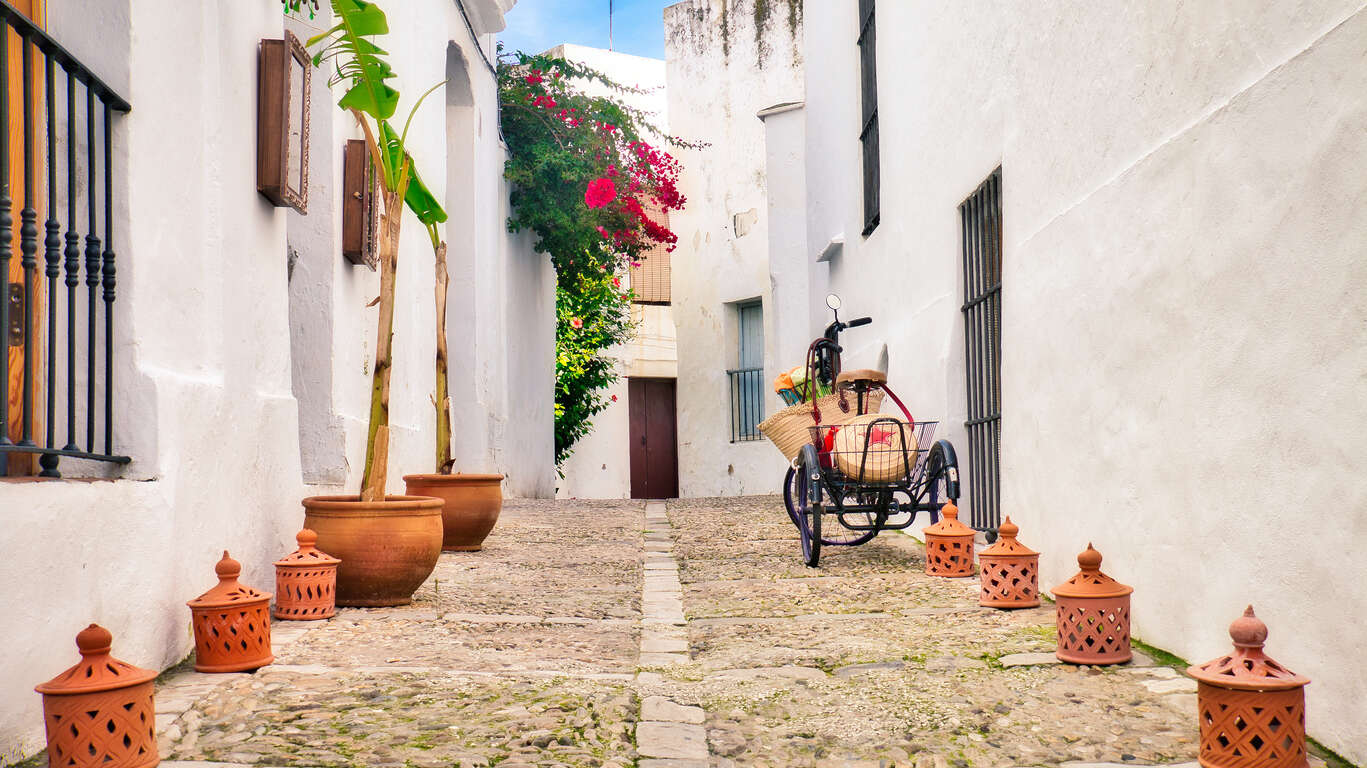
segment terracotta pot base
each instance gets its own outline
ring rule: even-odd
[[[357,495],[312,497],[302,500],[306,511],[305,526],[317,533],[317,547],[342,561],[337,572],[336,605],[352,607],[385,607],[411,604],[414,593],[431,574],[440,555],[442,536],[441,499],[409,496],[389,496],[382,502],[362,502]]]
[[[452,552],[473,552],[481,550],[483,542],[497,523],[502,501],[501,486],[502,474],[416,474],[404,476],[408,494],[441,498],[444,503],[442,517],[444,532],[442,550]]]

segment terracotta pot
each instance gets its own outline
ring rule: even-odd
[[[503,474],[458,474],[417,474],[404,476],[408,494],[441,498],[444,503],[442,518],[444,529],[443,551],[477,551],[496,524],[502,505],[501,483]]]
[[[442,538],[441,499],[407,496],[387,496],[384,501],[362,502],[357,495],[309,497],[302,502],[306,511],[305,527],[317,532],[316,547],[342,560],[337,572],[336,604],[342,606],[376,607],[410,604],[413,594],[432,572],[440,555]]]

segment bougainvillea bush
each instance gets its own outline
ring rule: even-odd
[[[662,223],[668,210],[681,210],[686,200],[677,188],[679,163],[659,145],[688,146],[665,135],[650,122],[650,115],[623,104],[619,97],[645,92],[616,82],[599,72],[555,56],[499,53],[499,82],[502,132],[510,153],[504,175],[512,182],[510,231],[529,230],[537,236],[536,250],[549,256],[557,272],[556,331],[555,449],[557,465],[569,456],[576,441],[591,429],[591,418],[607,406],[606,388],[618,378],[614,361],[606,352],[631,337],[630,296],[619,275],[657,245],[672,250],[678,238]],[[591,85],[611,96],[589,95],[585,89]]]

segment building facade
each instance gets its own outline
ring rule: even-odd
[[[343,142],[361,136],[318,70],[312,77],[307,216],[271,204],[256,191],[258,44],[291,30],[303,40],[330,25],[326,4],[316,20],[286,20],[277,1],[174,4],[48,0],[44,22],[50,35],[132,106],[112,119],[112,230],[117,257],[117,297],[112,316],[112,453],[132,457],[125,468],[62,458],[62,480],[0,480],[0,507],[7,517],[0,538],[1,615],[0,738],[5,763],[42,748],[40,697],[24,692],[73,663],[75,633],[94,620],[112,630],[118,657],[157,670],[179,662],[192,648],[185,602],[213,585],[213,565],[225,548],[244,564],[244,582],[270,590],[274,560],[293,549],[305,495],[359,491],[376,323],[377,273],[344,261],[341,248]],[[451,218],[444,227],[452,276],[448,325],[457,471],[504,471],[509,496],[553,495],[554,273],[524,236],[510,236],[493,60],[495,37],[513,0],[423,0],[384,4],[392,31],[387,42],[404,113],[430,85],[450,80],[413,119],[408,147]],[[434,471],[434,326],[432,250],[415,218],[404,215],[395,322],[389,491],[401,494],[403,473]],[[11,62],[18,62],[18,37],[9,33]],[[67,184],[61,179],[59,207],[65,217]],[[68,423],[59,407],[59,440]]]
[[[680,241],[673,260],[681,266],[673,274],[674,312],[678,338],[678,439],[680,496],[716,496],[778,492],[786,463],[754,426],[783,405],[770,386],[775,375],[803,362],[792,339],[803,337],[807,328],[787,328],[788,313],[776,311],[771,282],[771,242],[787,242],[787,231],[774,232],[770,197],[794,194],[794,187],[768,184],[764,124],[756,116],[768,108],[803,100],[802,5],[796,2],[689,0],[666,7],[664,15],[671,134],[708,145],[682,154],[681,185],[689,204],[672,222]]]
[[[1134,586],[1133,631],[1145,641],[1198,661],[1227,649],[1226,625],[1251,602],[1272,629],[1273,656],[1314,680],[1308,690],[1310,735],[1356,762],[1367,761],[1367,679],[1360,663],[1367,637],[1343,625],[1367,609],[1361,552],[1367,544],[1367,411],[1367,301],[1367,142],[1367,11],[1359,2],[1038,4],[862,1],[804,4],[805,106],[768,118],[768,157],[803,156],[805,262],[769,271],[774,304],[810,308],[832,289],[851,316],[872,315],[875,324],[846,334],[847,357],[889,347],[890,381],[918,418],[937,418],[959,452],[968,508],[983,529],[1008,514],[1042,555],[1042,584],[1056,585],[1076,571],[1075,554],[1094,541],[1110,574]],[[791,195],[792,181],[770,173],[770,195]],[[689,324],[680,319],[680,364],[687,368]],[[770,215],[770,243],[793,228]]]

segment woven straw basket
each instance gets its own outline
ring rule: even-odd
[[[806,402],[790,406],[773,414],[758,425],[760,432],[774,444],[789,461],[795,459],[803,446],[812,442],[811,427],[816,425],[812,403]],[[857,395],[849,390],[820,397],[817,402],[823,425],[844,424],[857,417]],[[885,393],[880,389],[865,393],[866,410],[870,413],[878,413]]]
[[[834,439],[833,454],[835,463],[842,473],[857,482],[874,483],[887,483],[899,480],[907,475],[909,467],[915,468],[917,447],[915,428],[899,417],[875,414],[854,417],[840,429]],[[869,443],[865,452],[866,438]],[[881,419],[882,423],[872,423]]]

